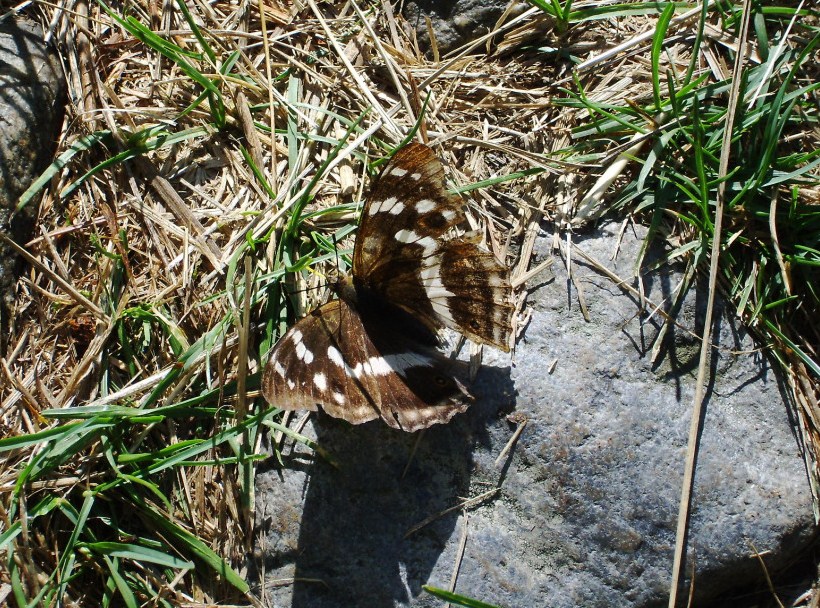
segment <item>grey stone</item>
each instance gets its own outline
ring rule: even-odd
[[[403,13],[409,24],[414,27],[422,50],[426,52],[431,48],[426,18],[429,17],[439,50],[443,54],[486,34],[493,28],[509,3],[508,0],[448,0],[443,2],[427,0],[416,0],[406,3]],[[521,2],[521,11],[527,5]]]
[[[355,428],[320,415],[304,430],[337,458],[337,469],[300,447],[285,449],[283,469],[270,463],[257,475],[257,522],[260,528],[255,565],[273,605],[312,608],[351,606],[441,606],[421,585],[448,586],[464,527],[467,541],[455,591],[499,606],[664,606],[670,578],[677,513],[698,355],[698,341],[681,328],[672,331],[666,356],[654,367],[648,359],[659,318],[637,316],[637,301],[575,258],[576,272],[592,318],[585,323],[560,267],[555,281],[534,286],[531,297],[534,315],[517,349],[512,370],[507,355],[488,356],[475,388],[480,401],[449,425],[426,430],[411,458],[417,436],[393,431],[376,422]],[[697,600],[710,600],[739,586],[751,587],[763,578],[751,546],[763,554],[770,573],[781,571],[811,540],[814,527],[807,476],[790,421],[786,398],[773,368],[728,314],[721,313],[717,334],[721,347],[714,355],[696,477],[688,549],[689,565],[695,557]],[[603,263],[615,249],[617,227],[606,226],[594,235],[574,237],[583,249]],[[501,482],[500,494],[466,513],[455,510],[405,538],[413,525]],[[643,230],[624,235],[617,260],[607,264],[631,283]],[[645,294],[659,303],[673,291],[679,274],[669,269],[646,277]],[[685,303],[677,321],[686,328],[701,331],[703,294],[696,289]],[[529,421],[504,468],[494,462],[516,428],[505,416],[513,410]],[[294,576],[296,583],[274,586]]]
[[[65,83],[59,58],[45,46],[40,26],[21,17],[0,22],[0,230],[9,233],[19,242],[29,239],[38,210],[32,202],[11,218],[20,197],[51,161],[64,111]],[[2,308],[11,304],[13,293],[15,257],[8,246],[0,241],[0,319],[2,319]]]

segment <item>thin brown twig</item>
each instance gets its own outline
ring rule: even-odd
[[[418,524],[411,527],[402,537],[406,539],[431,523],[452,512],[458,510],[471,508],[489,499],[499,492],[501,488],[497,487],[471,498],[463,500],[458,504],[430,516]]]
[[[748,543],[753,553],[753,555],[760,563],[767,585],[772,596],[779,608],[786,608],[777,594],[769,572],[762,555],[758,551],[752,541],[748,539]]]
[[[717,278],[722,236],[723,211],[725,198],[726,177],[728,170],[732,139],[734,133],[733,129],[746,55],[745,51],[751,12],[751,0],[744,0],[739,38],[743,52],[737,54],[734,67],[726,121],[719,165],[719,182],[715,210],[715,217],[710,264],[708,295],[700,357],[692,408],[690,430],[687,445],[687,452],[680,499],[668,608],[675,608],[680,581],[691,502],[694,477],[694,466],[698,447],[704,401],[704,393],[708,363],[711,353],[711,337],[714,313],[714,303],[717,287]]]
[[[454,562],[453,569],[449,586],[449,591],[454,592],[456,587],[457,581],[465,550],[468,536],[469,518],[469,513],[465,510],[462,515],[463,517],[462,531]],[[448,602],[446,605],[451,606]]]

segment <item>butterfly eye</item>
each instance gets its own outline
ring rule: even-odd
[[[444,386],[448,383],[446,378],[442,376],[435,376],[435,381],[438,386]]]

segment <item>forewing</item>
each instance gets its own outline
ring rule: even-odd
[[[511,318],[513,311],[509,269],[480,245],[480,238],[473,234],[453,239],[447,239],[447,230],[465,220],[460,199],[446,191],[442,166],[429,147],[413,143],[397,152],[377,182],[364,208],[354,251],[353,276],[356,284],[405,310],[431,328],[450,327],[476,342],[495,346],[505,351],[510,349]]]
[[[410,143],[396,153],[381,174],[371,192],[363,209],[354,250],[353,275],[370,283],[399,272],[403,273],[418,268],[423,257],[434,249],[438,239],[450,228],[465,220],[461,199],[445,191],[443,167],[430,148],[421,144]]]
[[[335,300],[321,307],[294,325],[279,341],[271,354],[263,375],[262,392],[268,402],[284,409],[301,409],[316,410],[319,405],[329,415],[357,424],[381,417],[390,426],[408,431],[415,431],[437,423],[444,423],[469,406],[470,398],[462,382],[467,370],[462,363],[451,361],[438,352],[414,341],[395,329],[386,318],[377,317],[364,321],[353,306],[342,300]]]

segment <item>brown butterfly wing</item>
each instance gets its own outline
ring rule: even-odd
[[[451,361],[429,345],[428,335],[416,334],[422,341],[402,332],[402,324],[394,321],[402,312],[362,315],[349,303],[341,299],[332,301],[317,309],[294,325],[279,341],[271,354],[263,375],[262,392],[268,402],[284,409],[301,409],[316,410],[319,405],[327,414],[358,424],[380,417],[391,427],[413,431],[449,421],[455,414],[466,410],[471,399],[462,382],[466,375],[464,363]]]
[[[461,200],[445,190],[443,167],[429,147],[412,142],[396,153],[378,180],[364,207],[354,250],[353,277],[357,285],[375,293],[418,318],[429,328],[449,327],[480,343],[490,344],[505,351],[509,350],[512,311],[509,269],[479,245],[479,239],[472,235],[448,240],[444,235],[449,229],[465,221]]]

